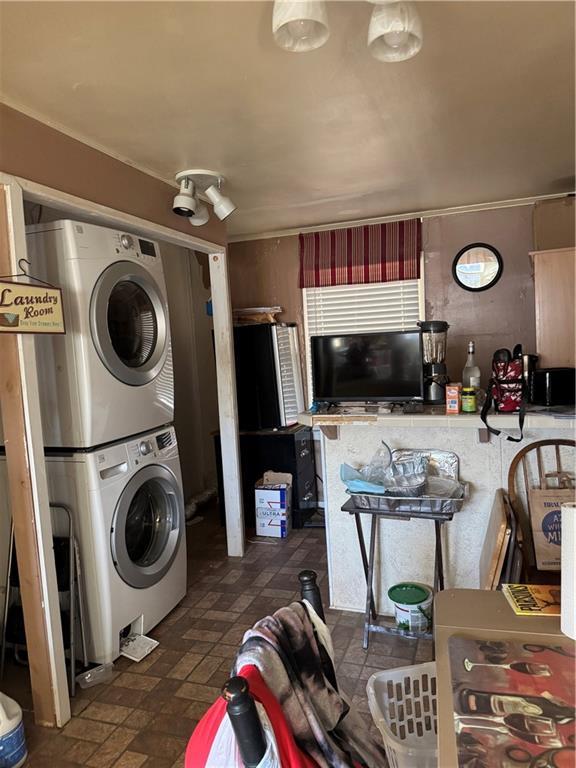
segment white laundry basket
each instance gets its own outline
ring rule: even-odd
[[[368,679],[367,692],[369,705],[373,720],[382,735],[389,762],[392,768],[437,768],[437,721],[436,666],[435,662],[386,670],[374,674]]]

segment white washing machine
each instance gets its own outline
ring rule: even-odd
[[[104,663],[115,660],[120,654],[120,637],[131,632],[146,633],[161,621],[183,598],[186,592],[186,551],[184,506],[177,444],[174,428],[168,427],[125,442],[121,442],[92,451],[45,457],[51,503],[66,503],[73,511],[81,558],[81,580],[87,615],[88,656],[91,662]],[[55,533],[66,532],[65,521],[57,518],[59,512],[53,511]]]
[[[64,220],[27,227],[27,242],[30,273],[62,288],[66,335],[36,336],[45,447],[89,448],[141,433],[172,422],[174,410],[174,386],[167,296],[160,251],[157,243],[127,233],[89,224]]]

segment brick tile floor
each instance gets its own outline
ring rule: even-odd
[[[225,536],[215,509],[206,513],[203,521],[187,528],[189,566],[187,595],[180,605],[150,633],[161,645],[139,664],[122,658],[117,661],[111,682],[78,692],[72,703],[73,719],[62,729],[46,729],[33,724],[29,678],[25,670],[8,665],[2,689],[23,705],[30,758],[27,764],[32,768],[69,768],[80,766],[99,768],[182,768],[185,746],[198,720],[218,695],[229,674],[231,663],[245,630],[260,618],[299,597],[297,573],[306,567],[316,570],[324,601],[328,605],[325,539],[323,529],[294,530],[287,540],[250,540],[244,559],[227,558]],[[366,679],[377,670],[430,660],[432,652],[430,640],[416,641],[400,637],[372,635],[368,653],[361,648],[362,619],[359,614],[332,610],[326,611],[334,642],[339,684],[366,717],[370,718],[365,692]]]

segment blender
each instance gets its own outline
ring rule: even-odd
[[[445,360],[446,356],[448,323],[444,321],[423,321],[418,323],[422,334],[423,362],[424,388],[424,402],[430,404],[445,404],[445,388],[449,381]]]

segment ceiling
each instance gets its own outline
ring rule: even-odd
[[[325,47],[307,54],[290,54],[276,47],[271,36],[271,2],[12,2],[0,4],[1,93],[4,101],[170,182],[177,171],[191,167],[217,168],[230,180],[225,188],[239,208],[227,221],[229,234],[237,236],[328,223],[570,191],[574,184],[574,4],[570,2],[419,2],[424,31],[422,53],[408,62],[385,64],[372,59],[365,45],[371,6],[368,2],[329,2],[331,36]]]

